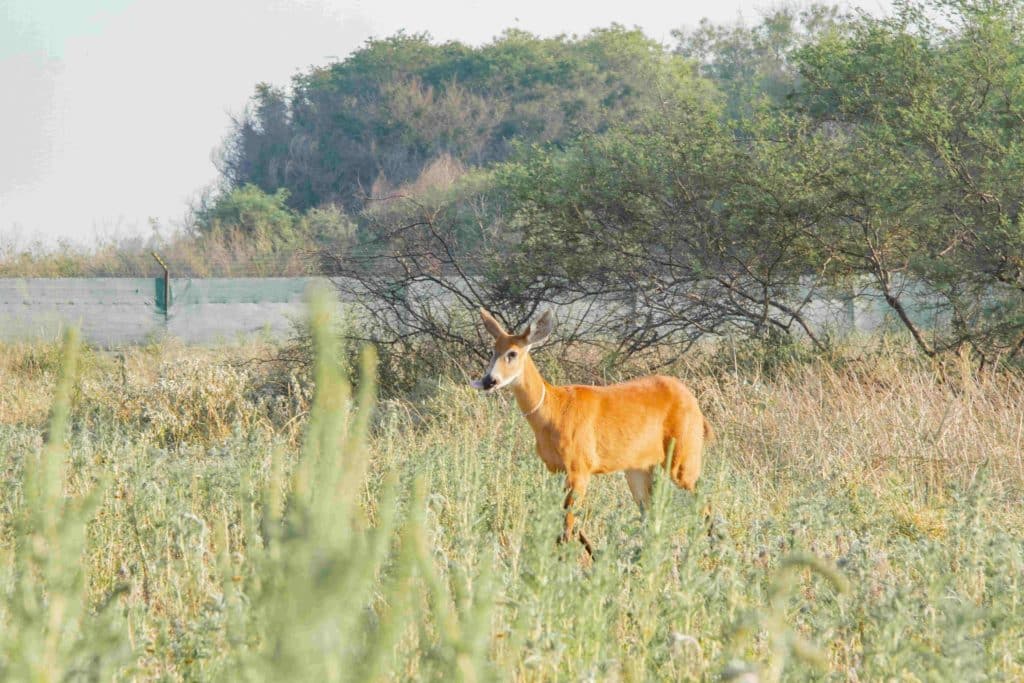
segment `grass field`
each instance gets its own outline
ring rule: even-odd
[[[8,680],[662,680],[1019,680],[1024,678],[1024,380],[1015,375],[975,377],[953,365],[943,373],[889,351],[858,359],[782,363],[768,373],[759,363],[692,357],[674,370],[693,387],[717,432],[696,497],[660,480],[653,511],[642,521],[620,476],[598,477],[588,495],[584,524],[599,553],[594,563],[576,545],[556,547],[562,485],[533,454],[532,434],[508,396],[481,396],[454,380],[427,377],[416,399],[374,401],[368,357],[354,397],[329,358],[338,352],[321,331],[316,393],[306,374],[244,361],[270,352],[257,344],[204,350],[164,344],[110,354],[46,344],[0,346],[0,678]]]

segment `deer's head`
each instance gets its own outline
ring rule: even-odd
[[[530,349],[546,340],[552,332],[554,325],[554,317],[548,309],[535,319],[519,334],[509,334],[489,312],[481,308],[480,313],[485,328],[495,341],[493,354],[486,372],[481,379],[471,381],[472,387],[488,392],[493,391],[512,384],[519,379],[523,371]]]

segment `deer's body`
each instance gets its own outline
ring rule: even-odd
[[[489,391],[508,385],[535,434],[537,453],[551,472],[565,472],[567,493],[565,538],[574,532],[573,507],[581,502],[592,475],[623,471],[636,504],[643,510],[649,501],[654,467],[662,465],[669,466],[668,457],[671,452],[670,476],[677,485],[692,491],[700,475],[703,445],[712,433],[692,392],[678,379],[658,375],[607,386],[553,385],[546,382],[529,356],[529,348],[547,338],[553,324],[547,312],[521,335],[509,335],[483,310],[484,323],[496,340],[495,355],[487,374],[475,386]],[[580,538],[589,552],[590,544],[581,531]]]

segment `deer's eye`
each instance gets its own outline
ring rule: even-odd
[[[514,361],[517,356],[517,352],[513,350],[507,352],[506,357],[508,361]]]

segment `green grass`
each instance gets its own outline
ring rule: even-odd
[[[583,522],[599,553],[592,563],[577,545],[557,546],[562,485],[533,454],[532,434],[508,397],[485,397],[442,377],[424,399],[373,402],[372,357],[364,357],[355,398],[329,358],[339,355],[328,335],[319,334],[316,397],[307,376],[240,361],[261,354],[259,348],[195,349],[162,344],[111,355],[59,345],[9,345],[0,352],[0,554],[0,678],[12,680],[370,680],[374,679],[699,680],[757,675],[762,680],[1017,680],[1024,677],[1022,379],[939,372],[888,354],[858,364],[792,363],[771,372],[695,360],[677,372],[694,387],[718,433],[695,497],[660,479],[653,509],[642,521],[620,476],[599,477],[590,489]]]

